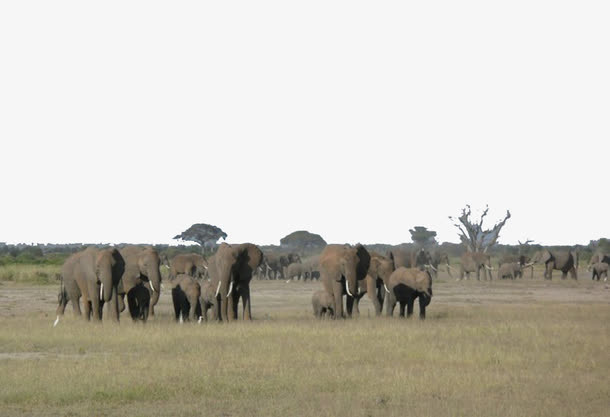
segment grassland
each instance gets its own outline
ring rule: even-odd
[[[306,416],[575,416],[607,416],[610,409],[610,354],[610,290],[605,283],[592,282],[583,275],[579,281],[563,280],[543,281],[538,274],[534,280],[479,282],[468,281],[456,282],[443,277],[434,283],[434,295],[426,320],[371,317],[372,307],[364,297],[359,319],[316,322],[311,313],[310,298],[318,283],[253,282],[253,322],[225,324],[177,324],[172,321],[169,294],[163,293],[155,319],[144,326],[123,320],[120,325],[85,323],[68,313],[56,328],[52,328],[57,289],[52,286],[26,285],[6,281],[0,288],[0,415],[67,415]]]

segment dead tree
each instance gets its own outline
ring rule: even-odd
[[[505,218],[501,221],[497,223],[490,229],[483,229],[483,222],[489,210],[487,205],[479,220],[471,219],[471,208],[468,204],[466,208],[462,209],[462,214],[457,219],[451,216],[449,218],[458,229],[461,242],[469,252],[481,252],[486,253],[488,249],[496,243],[499,237],[499,233],[506,222],[511,216],[510,211],[507,210]]]

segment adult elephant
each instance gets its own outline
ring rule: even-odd
[[[392,317],[396,303],[400,303],[400,316],[404,318],[405,312],[405,305],[407,309],[407,316],[411,316],[413,312],[413,308],[415,299],[419,299],[420,313],[420,319],[425,319],[425,311],[431,300],[432,294],[432,279],[430,273],[426,270],[422,270],[415,268],[409,268],[399,267],[391,275],[387,286],[388,292],[388,297],[386,309],[387,316]]]
[[[211,280],[211,284],[215,291],[215,295],[219,308],[218,319],[231,321],[237,319],[237,313],[238,303],[241,297],[243,308],[243,320],[251,320],[250,282],[253,274],[263,261],[263,253],[256,245],[249,243],[234,245],[222,243],[215,255],[210,258],[208,270]]]
[[[375,252],[370,252],[370,263],[368,271],[364,281],[364,286],[359,287],[359,292],[355,300],[355,310],[359,315],[359,301],[366,292],[374,307],[376,315],[381,315],[385,296],[387,290],[387,286],[390,277],[395,268],[392,260]]]
[[[432,268],[435,279],[438,275],[438,269],[441,264],[445,266],[448,274],[451,278],[452,276],[451,270],[452,268],[449,261],[449,256],[447,252],[437,250],[431,253],[431,259],[430,264]]]
[[[264,255],[265,275],[271,278],[270,274],[273,273],[274,275],[273,279],[278,279],[278,274],[281,279],[285,279],[285,268],[289,265],[293,263],[301,263],[300,255],[296,253],[291,253],[283,254],[277,253],[269,252]]]
[[[320,267],[320,278],[325,291],[333,297],[333,304],[334,317],[344,318],[343,299],[343,294],[347,295],[346,304],[347,315],[351,317],[354,301],[354,297],[358,295],[359,282],[365,279],[370,265],[370,255],[364,246],[360,244],[355,246],[345,245],[327,245],[321,254],[319,259]]]
[[[483,252],[469,252],[462,254],[461,258],[460,275],[459,280],[463,279],[465,274],[468,280],[471,272],[476,272],[477,280],[480,280],[480,271],[483,270],[484,274],[484,278],[492,280],[491,270],[493,270],[491,266],[491,259],[489,255]]]
[[[299,281],[302,277],[305,281],[306,271],[304,264],[298,263],[292,263],[285,268],[285,278],[288,280],[294,279],[296,277]]]
[[[60,318],[64,313],[67,302],[71,301],[75,314],[81,315],[80,300],[82,296],[86,320],[90,320],[91,316],[96,320],[101,320],[104,303],[109,303],[112,320],[119,321],[117,288],[125,268],[125,262],[119,251],[113,248],[105,249],[98,249],[92,247],[71,255],[62,265],[60,293],[58,299],[57,317],[54,326],[58,323]]]
[[[573,279],[577,279],[577,275],[575,257],[571,251],[553,251],[546,249],[536,252],[532,258],[531,263],[534,264],[541,263],[545,265],[544,278],[547,279],[552,279],[552,270],[560,270],[562,273],[562,279],[566,279],[568,271]]]
[[[411,268],[423,268],[432,265],[433,260],[429,251],[424,248],[413,250],[399,248],[395,248],[388,252],[388,256],[393,262],[396,268],[402,267]]]
[[[170,280],[181,274],[185,274],[197,278],[203,278],[207,270],[208,266],[207,260],[201,255],[192,253],[190,254],[178,254],[172,258],[170,264],[169,278]]]
[[[157,251],[151,247],[127,246],[119,250],[125,261],[125,271],[122,277],[119,286],[119,297],[120,311],[124,311],[125,307],[124,299],[126,295],[132,318],[137,315],[132,310],[136,302],[136,294],[131,292],[136,285],[144,285],[151,293],[149,313],[154,316],[154,307],[159,299],[161,288],[160,257]]]
[[[201,286],[194,277],[186,274],[180,274],[172,280],[171,285],[172,298],[175,315],[175,320],[181,322],[184,320],[196,321],[195,320],[201,321],[202,316],[201,295]]]

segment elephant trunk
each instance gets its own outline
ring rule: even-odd
[[[152,292],[153,293],[150,301],[150,305],[152,306],[156,305],[158,301],[160,296],[161,286],[161,275],[158,266],[151,268],[147,271],[147,275]]]

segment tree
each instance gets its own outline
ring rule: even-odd
[[[435,231],[429,230],[425,227],[421,226],[415,226],[414,229],[409,229],[411,236],[412,241],[416,244],[421,247],[426,247],[435,245],[437,242],[435,238],[437,234]]]
[[[506,222],[511,216],[510,211],[507,210],[505,218],[501,221],[497,223],[490,229],[483,230],[483,221],[489,210],[488,205],[478,221],[471,220],[471,208],[468,204],[462,211],[461,216],[456,219],[449,215],[449,219],[455,222],[454,224],[458,229],[461,242],[470,252],[485,252],[496,243],[499,237],[499,233]]]
[[[173,239],[178,239],[195,242],[202,246],[203,252],[207,248],[213,248],[218,240],[221,238],[226,239],[228,235],[218,227],[212,225],[200,223],[201,224],[194,224],[185,231],[180,234],[175,236]]]
[[[307,231],[296,231],[291,233],[280,240],[280,245],[287,248],[291,249],[302,250],[306,249],[323,248],[328,244],[324,240],[320,235],[311,233]]]

